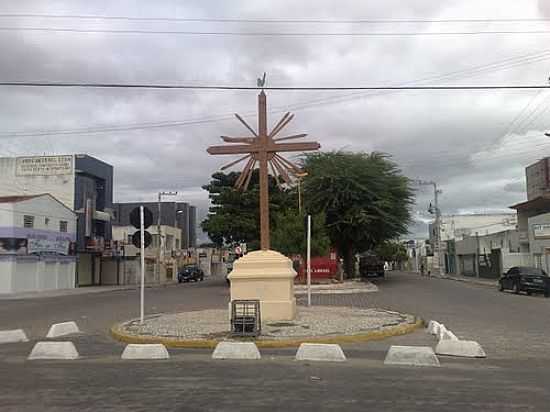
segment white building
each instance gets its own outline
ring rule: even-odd
[[[159,238],[156,225],[153,225],[146,229],[152,236],[153,241],[149,247],[145,249],[146,267],[146,272],[145,274],[147,283],[159,283],[174,282],[177,280],[178,258],[182,256],[181,246],[182,242],[181,236],[182,232],[180,228],[171,226],[161,225],[161,233],[164,240],[160,250],[161,264],[159,278],[155,280],[155,274],[154,263],[159,252]],[[135,260],[135,264],[139,263],[139,259],[135,259],[139,254],[140,250],[132,244],[132,236],[140,230],[132,226],[121,226],[113,225],[112,230],[113,240],[120,246],[122,258],[125,258],[123,272],[127,272],[128,267],[134,263],[130,263]],[[133,277],[124,275],[121,282],[125,284],[131,284],[135,283]]]
[[[442,242],[450,240],[459,240],[469,236],[483,236],[508,230],[515,230],[517,225],[517,216],[513,213],[499,213],[497,214],[475,214],[445,215],[441,216],[441,238]],[[434,227],[430,224],[430,240],[432,241],[434,237]]]
[[[71,288],[75,287],[75,277],[76,259],[73,252],[76,239],[76,214],[65,205],[49,194],[22,196],[8,196],[0,197],[0,293],[6,293]]]

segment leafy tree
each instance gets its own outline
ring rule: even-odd
[[[276,213],[274,217],[274,226],[271,232],[271,243],[272,249],[276,250],[287,256],[298,254],[305,256],[307,251],[307,238],[305,218],[304,214],[300,214],[296,209],[288,208],[286,210]],[[323,256],[327,254],[330,247],[330,240],[326,232],[325,223],[325,217],[323,213],[319,213],[312,217],[311,242],[311,256]]]
[[[332,243],[344,258],[347,276],[353,276],[355,253],[372,249],[378,244],[407,233],[407,227],[411,217],[410,210],[413,200],[413,192],[408,181],[388,155],[377,153],[353,153],[341,151],[315,153],[304,155],[302,162],[308,175],[304,180],[304,193],[306,207],[313,213],[325,213],[327,230]]]
[[[241,173],[235,172],[226,173],[218,172],[213,174],[211,182],[202,188],[208,191],[211,204],[208,215],[201,225],[202,229],[206,232],[211,240],[218,246],[227,245],[234,245],[243,242],[247,243],[248,249],[253,250],[259,248],[260,231],[259,200],[259,173],[256,169],[253,174],[247,191],[242,192],[234,189],[234,184]],[[270,223],[273,224],[274,214],[284,209],[291,200],[286,191],[280,190],[275,181],[270,177],[269,181],[270,201]]]
[[[396,241],[385,241],[385,242],[378,244],[374,250],[377,256],[379,256],[382,260],[390,262],[402,262],[408,258],[407,251],[404,245]]]

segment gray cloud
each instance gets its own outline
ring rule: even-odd
[[[236,84],[255,85],[255,78],[267,70],[269,85],[352,85],[399,84],[453,72],[454,76],[431,81],[435,84],[513,84],[546,83],[547,60],[485,71],[463,72],[469,68],[545,50],[548,35],[482,36],[351,37],[333,38],[195,37],[171,35],[128,35],[21,32],[1,32],[0,48],[3,52],[0,80],[25,80]],[[441,206],[443,213],[501,210],[526,198],[521,185],[525,166],[547,153],[550,143],[541,133],[549,127],[547,91],[538,95],[512,129],[509,123],[529,104],[536,91],[355,93],[349,92],[273,92],[268,93],[272,125],[284,110],[291,108],[297,115],[288,132],[306,132],[322,143],[322,148],[390,152],[408,177],[436,180],[442,189]],[[0,97],[0,151],[2,155],[87,152],[115,165],[116,195],[117,200],[152,199],[158,190],[179,190],[182,199],[196,203],[203,217],[208,207],[207,193],[199,189],[227,159],[207,156],[205,147],[219,142],[219,135],[246,132],[230,115],[239,111],[254,124],[256,92],[227,92],[48,89],[3,88]],[[138,9],[133,2],[18,1],[2,1],[3,13],[107,14],[114,15],[187,17],[356,19],[363,18],[420,18],[424,19],[469,18],[550,17],[548,2],[456,1],[317,1],[179,2],[172,0],[141,3]],[[541,28],[537,23],[372,25],[268,25],[269,31],[451,31],[495,29],[526,30]],[[150,22],[119,22],[23,19],[4,21],[3,25],[108,28],[138,28],[152,30],[267,30],[265,25]],[[124,126],[127,130],[88,134],[60,134],[48,136],[13,137],[8,132],[61,130],[104,126]],[[432,195],[427,187],[418,190],[416,207],[424,220]],[[175,127],[136,128],[142,124],[171,121],[203,121]]]

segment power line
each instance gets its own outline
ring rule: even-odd
[[[479,18],[445,19],[345,19],[314,19],[310,18],[298,19],[276,18],[223,18],[179,17],[150,17],[128,16],[86,15],[46,14],[11,14],[1,13],[0,18],[17,18],[70,19],[93,20],[164,22],[198,22],[221,23],[233,23],[304,24],[401,24],[424,23],[498,23],[502,22],[509,23],[531,23],[548,22],[550,19],[542,18]]]
[[[54,27],[13,27],[1,26],[0,31],[20,31],[43,32],[77,33],[86,34],[98,33],[109,34],[123,34],[142,35],[146,34],[163,35],[209,36],[230,36],[253,37],[400,37],[423,36],[457,36],[480,35],[513,35],[517,34],[532,35],[537,35],[550,34],[550,30],[522,30],[524,31],[510,30],[474,31],[451,31],[443,32],[439,31],[421,32],[326,32],[256,32],[230,31],[197,31],[163,30],[123,29],[86,29]]]
[[[46,130],[38,131],[1,132],[0,137],[26,137],[59,135],[90,134],[110,132],[140,130],[170,127],[175,127],[211,123],[233,119],[233,114],[228,113],[223,115],[191,119],[172,121],[138,123],[118,125],[100,126],[71,129]],[[489,71],[504,70],[523,65],[550,59],[550,49],[549,49],[500,60],[481,65],[471,66],[467,68],[446,73],[428,76],[404,83],[402,85],[411,85],[425,83],[430,81],[470,77]],[[357,92],[349,94],[312,100],[283,106],[268,111],[272,114],[294,110],[301,110],[324,105],[345,102],[383,94],[379,91],[369,93]],[[245,115],[255,115],[255,112],[246,112]]]
[[[130,83],[96,83],[62,82],[4,81],[0,81],[0,86],[21,87],[40,87],[63,88],[106,88],[110,89],[114,88],[137,89],[169,89],[192,90],[244,91],[249,90],[297,91],[349,91],[354,90],[358,91],[391,90],[409,91],[428,90],[512,90],[550,89],[550,85],[537,85],[533,84],[517,85],[453,85],[397,86],[299,86],[260,87],[252,86],[197,85]]]

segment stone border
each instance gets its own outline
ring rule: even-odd
[[[250,341],[256,343],[258,348],[281,348],[298,347],[303,343],[316,343],[335,344],[358,343],[384,339],[390,337],[408,334],[417,329],[424,327],[424,322],[422,319],[415,317],[415,323],[406,323],[377,330],[362,334],[349,335],[317,336],[294,339],[262,340],[246,339],[238,340],[242,342]],[[162,337],[158,337],[147,335],[132,335],[123,331],[120,323],[111,326],[110,333],[113,338],[121,342],[133,344],[154,343],[160,343],[170,348],[214,348],[224,339],[182,339]]]

